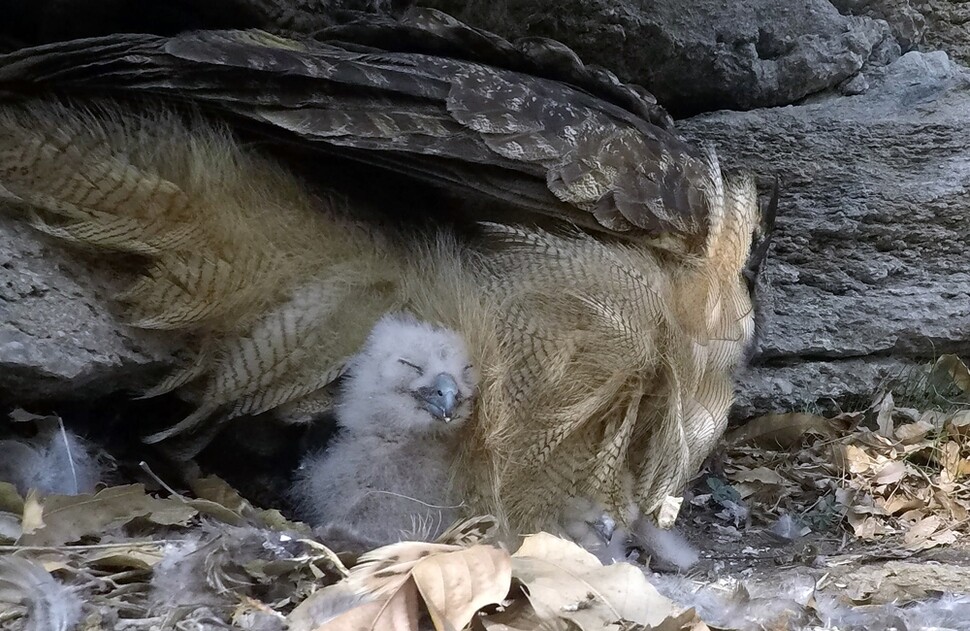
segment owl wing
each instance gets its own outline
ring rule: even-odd
[[[646,91],[623,84],[607,71],[583,65],[567,47],[552,41],[532,39],[514,44],[431,10],[413,10],[403,20],[377,19],[353,21],[323,30],[314,38],[288,38],[261,31],[193,31],[171,36],[124,34],[56,43],[16,51],[0,57],[0,89],[19,92],[54,89],[64,94],[141,95],[193,103],[211,111],[252,122],[276,138],[317,148],[475,198],[515,208],[537,218],[553,217],[590,230],[647,238],[670,235],[691,241],[703,241],[708,228],[710,177],[704,156],[684,143],[667,128],[669,119]]]

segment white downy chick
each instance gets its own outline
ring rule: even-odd
[[[302,462],[293,493],[307,521],[323,527],[324,540],[331,545],[343,545],[350,549],[363,549],[407,539],[433,539],[458,518],[456,498],[449,496],[449,470],[457,453],[458,431],[472,416],[478,378],[463,339],[456,332],[419,321],[410,316],[398,314],[383,317],[373,328],[360,353],[350,361],[347,376],[337,400],[336,415],[340,432],[328,449],[310,455]]]

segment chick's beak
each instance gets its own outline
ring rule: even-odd
[[[418,398],[424,406],[434,417],[447,423],[452,420],[459,401],[459,390],[458,383],[452,375],[443,372],[436,375],[431,385],[419,389],[417,393]]]

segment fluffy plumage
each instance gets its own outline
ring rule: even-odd
[[[245,526],[228,527],[224,524],[214,529],[204,522],[201,527],[179,538],[169,539],[162,550],[162,558],[153,568],[147,603],[150,612],[161,619],[160,628],[204,629],[224,627],[225,615],[238,605],[240,598],[251,597],[257,593],[272,598],[283,598],[285,587],[256,583],[243,568],[290,559],[303,551],[296,534]],[[277,622],[266,628],[278,629],[283,627]]]
[[[458,518],[457,498],[452,494],[449,476],[466,422],[472,417],[478,375],[462,339],[457,333],[417,321],[411,316],[393,315],[382,318],[373,329],[359,354],[352,358],[336,404],[336,417],[341,431],[331,446],[304,459],[293,493],[308,521],[323,526],[329,541],[366,549],[408,538],[433,539]],[[442,405],[443,396],[449,396],[448,405]]]
[[[76,495],[93,492],[97,484],[104,479],[105,468],[95,448],[72,432],[66,431],[61,427],[49,427],[32,439],[0,439],[0,453],[4,454],[0,462],[0,481],[12,483],[23,496],[32,489],[44,494]]]
[[[136,34],[57,44],[0,56],[0,88],[75,94],[70,102],[47,96],[4,103],[0,115],[0,198],[45,233],[86,246],[138,253],[148,262],[121,298],[134,325],[165,330],[198,356],[150,393],[176,389],[199,402],[198,412],[152,440],[198,434],[182,452],[191,456],[220,421],[275,409],[326,405],[326,386],[342,373],[381,314],[402,310],[461,335],[480,374],[478,404],[452,469],[450,492],[464,499],[469,513],[492,513],[516,532],[546,527],[573,497],[599,502],[617,515],[653,514],[668,495],[677,494],[723,432],[732,395],[732,373],[753,333],[753,309],[743,278],[752,242],[765,238],[752,177],[725,177],[714,154],[689,147],[671,134],[650,95],[586,65],[556,42],[509,43],[436,13],[417,12],[401,23],[353,23],[311,39],[285,39],[258,32],[196,32],[170,38]],[[254,120],[269,136],[378,167],[372,179],[393,172],[474,195],[512,214],[474,214],[482,205],[467,206],[458,220],[406,227],[386,217],[441,217],[429,209],[392,203],[375,215],[336,171],[317,175],[348,198],[313,192],[285,168],[237,140],[211,117]],[[97,102],[78,95],[91,90],[195,101],[210,117],[180,115],[156,104]]]
[[[0,604],[5,604],[4,609],[11,606],[20,606],[26,610],[26,625],[22,628],[26,631],[69,631],[76,628],[82,617],[82,600],[76,593],[55,579],[39,564],[13,556],[0,558]]]

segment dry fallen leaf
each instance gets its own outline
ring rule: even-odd
[[[430,556],[417,563],[413,569],[411,575],[428,609],[437,631],[447,631],[464,628],[472,619],[476,612],[484,606],[502,602],[508,594],[511,586],[511,561],[506,551],[492,546],[478,545],[463,550]]]
[[[86,566],[119,570],[149,570],[159,563],[164,558],[163,545],[155,541],[139,542],[133,541],[129,544],[113,547],[99,551],[86,557],[85,562]]]
[[[909,423],[898,426],[895,430],[895,434],[898,440],[904,444],[914,444],[924,439],[934,428],[932,424],[922,420],[918,420],[912,423]]]
[[[192,491],[198,498],[217,503],[240,516],[253,511],[252,505],[227,483],[217,476],[205,476],[192,481],[190,485]]]
[[[878,434],[887,438],[892,438],[894,429],[893,415],[893,411],[895,407],[893,397],[891,392],[886,392],[874,406],[877,410],[876,422],[878,429]]]
[[[875,471],[873,482],[878,485],[886,485],[895,484],[901,481],[905,476],[907,472],[905,461],[891,461],[886,463]]]
[[[418,622],[418,601],[417,590],[412,580],[408,580],[392,595],[388,598],[363,604],[338,615],[331,620],[317,627],[314,631],[419,631]]]
[[[607,628],[625,622],[654,626],[682,612],[678,606],[660,594],[646,579],[641,570],[627,563],[616,563],[605,567],[593,556],[575,544],[545,533],[540,533],[525,538],[522,545],[512,558],[512,575],[527,588],[529,601],[539,618],[553,623],[565,619],[588,631]]]
[[[359,594],[351,587],[347,581],[342,581],[326,586],[314,592],[295,607],[287,617],[287,631],[312,631],[343,613],[371,601],[369,597]]]
[[[106,488],[93,495],[88,494],[72,496],[51,495],[40,499],[36,494],[29,494],[24,508],[23,533],[19,543],[24,545],[53,546],[76,541],[85,536],[102,534],[105,530],[125,524],[138,517],[144,517],[157,524],[164,525],[184,524],[197,514],[195,509],[177,500],[156,498],[146,494],[144,486],[139,484]]]
[[[763,467],[757,467],[750,470],[742,470],[732,473],[729,477],[731,480],[739,482],[758,482],[762,484],[783,486],[786,482],[786,479],[776,471]]]
[[[940,448],[940,457],[941,463],[950,481],[954,481],[960,478],[961,472],[961,465],[960,446],[955,442],[949,441]]]
[[[945,527],[942,519],[936,515],[930,515],[913,525],[904,535],[903,543],[909,550],[922,550],[931,548],[939,545],[953,543],[956,539],[956,533]]]
[[[963,393],[970,393],[970,370],[957,355],[949,354],[941,356],[935,364],[932,370],[932,374],[944,374],[948,376],[952,383]]]
[[[866,472],[873,468],[874,460],[865,450],[853,444],[845,445],[844,452],[845,460],[848,464],[850,473],[858,474]]]
[[[802,413],[766,414],[747,422],[742,426],[727,433],[724,438],[725,443],[732,446],[749,445],[788,448],[800,442],[807,433],[830,437],[836,436],[832,420],[816,415]]]
[[[899,495],[895,495],[884,501],[881,505],[884,511],[889,515],[899,515],[907,511],[915,509],[924,506],[924,502],[915,498],[910,498]]]
[[[24,500],[13,484],[6,482],[0,481],[0,511],[21,514],[24,507]]]
[[[407,541],[378,548],[361,556],[357,564],[350,571],[348,579],[354,589],[361,593],[380,598],[396,592],[410,578],[410,574],[415,565],[423,559],[432,555],[458,551],[461,547],[452,545]]]

